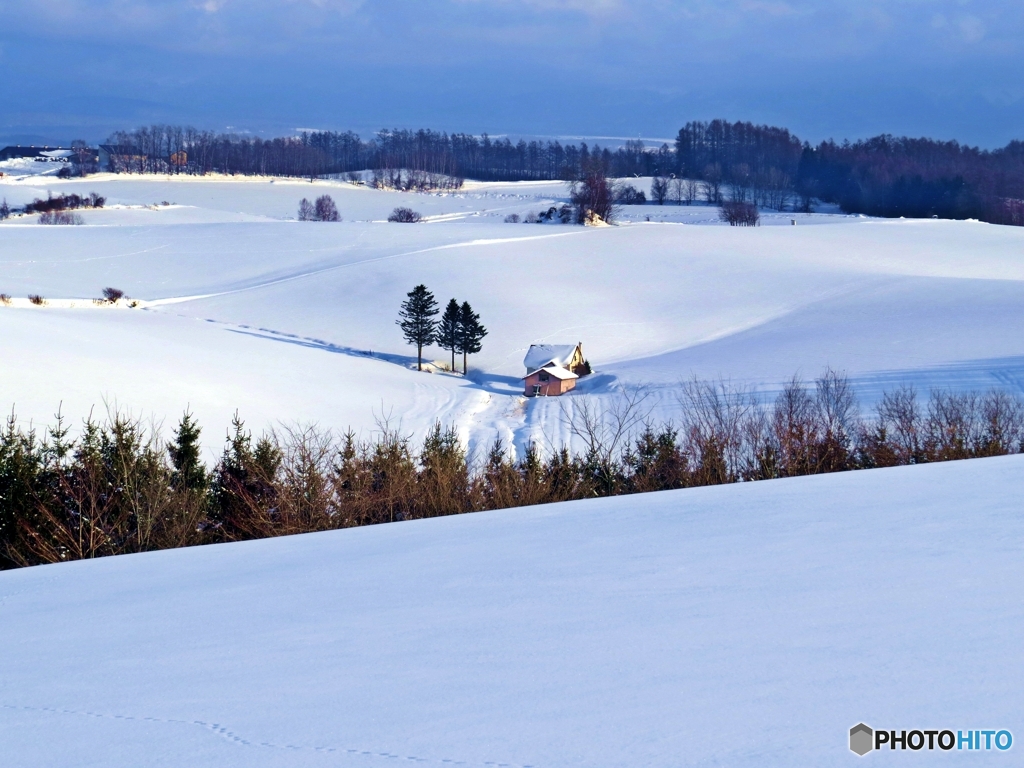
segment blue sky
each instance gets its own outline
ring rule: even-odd
[[[352,129],[368,135],[380,127],[421,127],[497,134],[671,137],[686,120],[719,117],[785,125],[806,139],[862,137],[883,132],[949,138],[994,147],[1024,133],[1024,2],[993,0],[445,0],[0,0],[0,140],[102,138],[110,129],[157,121],[276,135],[300,128]]]

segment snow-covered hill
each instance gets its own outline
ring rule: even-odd
[[[0,763],[21,768],[105,766],[232,767],[436,765],[489,766],[845,766],[858,759],[847,750],[847,730],[861,720],[878,728],[1003,728],[1024,735],[1024,667],[1018,641],[1024,631],[1024,588],[1019,574],[1024,528],[1020,507],[1024,457],[1016,456],[596,500],[0,572]],[[866,758],[879,766],[970,757],[971,765],[1014,765],[1019,746],[1006,753],[915,754],[884,751]]]
[[[0,224],[0,294],[86,300],[112,285],[143,301],[142,310],[0,306],[0,332],[6,363],[0,401],[36,423],[50,421],[59,404],[74,419],[105,402],[170,421],[188,406],[205,426],[211,456],[236,408],[253,428],[300,421],[366,432],[383,415],[417,433],[437,419],[456,423],[473,449],[500,437],[515,445],[559,443],[568,439],[559,407],[580,397],[613,399],[623,387],[647,384],[658,418],[672,418],[681,379],[723,377],[771,392],[796,372],[812,378],[827,366],[847,370],[868,402],[884,387],[907,381],[930,386],[1022,388],[1024,374],[1024,230],[969,222],[872,220],[834,215],[765,215],[781,225],[739,230],[720,225],[706,206],[626,206],[621,227],[599,229],[502,223],[506,213],[543,209],[566,198],[561,184],[472,184],[456,195],[425,195],[384,192],[332,181],[101,176],[82,180],[4,178],[0,193],[14,203],[55,192],[98,192],[108,198],[108,209],[82,212],[85,227],[45,227],[21,217]],[[467,379],[409,371],[413,349],[404,345],[394,321],[403,294],[422,281],[445,303],[450,296],[471,302],[490,331]],[[582,343],[598,374],[583,381],[571,398],[545,402],[520,398],[521,361],[530,342]],[[339,224],[294,222],[298,199],[332,193],[345,220]],[[429,216],[425,225],[386,224],[383,219],[398,204],[412,207]],[[429,359],[443,359],[447,353],[432,348]]]

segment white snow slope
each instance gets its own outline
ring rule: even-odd
[[[26,420],[48,423],[59,406],[74,420],[105,403],[173,422],[187,406],[199,418],[211,458],[235,409],[256,430],[282,423],[309,422],[366,433],[382,415],[420,434],[436,419],[456,424],[473,451],[499,437],[513,445],[557,445],[569,440],[561,410],[586,397],[613,398],[625,387],[648,385],[656,418],[673,418],[680,380],[724,377],[771,393],[795,373],[811,379],[828,366],[849,372],[868,405],[882,388],[905,382],[962,388],[1024,388],[1024,229],[951,221],[883,221],[826,214],[765,214],[766,226],[750,230],[721,226],[707,206],[626,206],[619,228],[502,224],[506,213],[543,210],[566,199],[562,184],[471,184],[457,195],[387,193],[333,181],[102,176],[71,181],[17,175],[0,180],[0,195],[17,204],[49,192],[103,193],[109,208],[82,212],[86,226],[40,226],[32,216],[0,223],[0,290],[17,300],[0,308],[0,336],[4,365],[0,402]],[[469,378],[409,371],[415,350],[404,344],[394,319],[405,293],[422,281],[444,305],[450,297],[470,301],[490,331],[481,354],[471,357]],[[569,397],[544,401],[521,398],[522,359],[529,344],[582,342],[595,370]],[[293,221],[299,198],[331,193],[345,221],[336,225]],[[105,286],[118,287],[144,303],[139,310],[97,308],[80,300],[96,297]],[[425,225],[386,224],[383,219],[399,204],[427,214]],[[45,308],[27,305],[29,293],[52,300]],[[448,353],[431,347],[427,360],[445,359]]]
[[[430,766],[846,766],[859,760],[847,748],[847,730],[860,721],[885,729],[1005,729],[1024,737],[1024,584],[1020,577],[1024,519],[1020,512],[1024,457],[1016,456],[596,500],[0,572],[0,764],[21,768],[139,766],[250,768],[424,764]],[[871,753],[865,764],[1019,765],[1020,744],[1007,752]]]

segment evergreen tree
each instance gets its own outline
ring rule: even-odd
[[[396,322],[402,329],[405,339],[409,344],[417,346],[418,370],[422,370],[422,350],[424,346],[431,344],[435,340],[437,329],[437,322],[433,319],[438,313],[437,303],[433,295],[423,284],[417,286],[407,294],[407,300],[402,303],[400,311],[400,319]]]
[[[447,305],[437,329],[436,340],[439,346],[443,349],[451,351],[451,370],[455,372],[455,353],[459,345],[459,336],[461,324],[461,310],[457,301],[453,297]]]
[[[173,442],[167,447],[173,467],[171,483],[176,490],[187,490],[198,491],[204,489],[208,483],[206,469],[201,460],[199,439],[201,430],[191,413],[185,412],[176,430]]]
[[[233,434],[229,433],[226,448],[216,469],[213,484],[213,498],[209,515],[227,539],[248,538],[253,535],[252,526],[246,523],[254,514],[267,515],[275,500],[276,492],[274,486],[282,460],[280,448],[264,435],[258,439],[254,449],[251,434],[245,430],[244,423],[236,412],[232,421]]]
[[[475,313],[468,302],[464,302],[461,307],[458,337],[458,351],[462,352],[464,359],[463,373],[465,376],[467,369],[467,355],[477,353],[482,349],[481,341],[489,333],[480,322],[479,314]]]

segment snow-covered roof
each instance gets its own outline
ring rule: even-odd
[[[567,369],[551,363],[541,368],[529,372],[525,378],[527,378],[540,371],[545,371],[554,378],[561,380],[578,379],[578,375]]]
[[[551,363],[566,368],[578,345],[574,344],[567,345],[533,344],[529,349],[524,360],[524,365],[528,371],[533,372]]]

